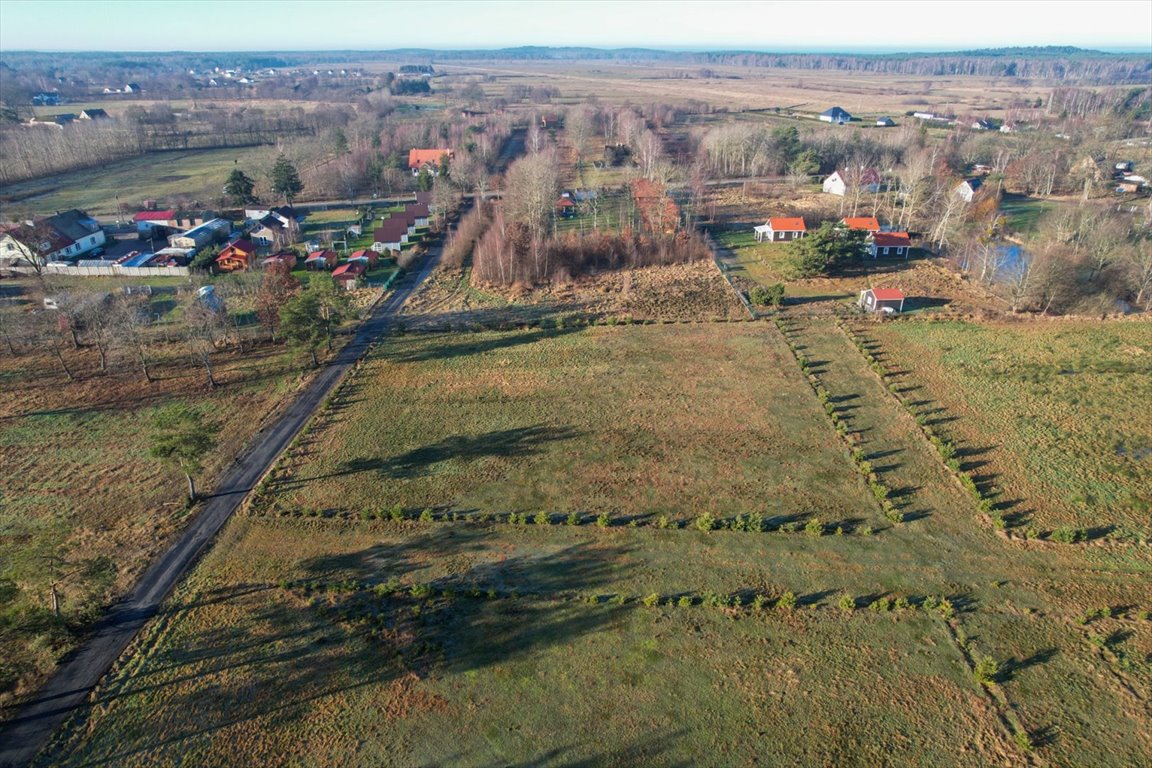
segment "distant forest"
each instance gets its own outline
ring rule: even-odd
[[[56,53],[21,51],[0,53],[0,64],[10,67],[58,68],[97,63],[126,71],[159,72],[190,68],[203,69],[216,66],[254,69],[401,60],[432,66],[438,61],[562,60],[607,61],[656,61],[671,64],[732,66],[887,73],[920,76],[967,75],[1046,79],[1086,84],[1146,83],[1152,80],[1152,57],[1133,53],[1109,53],[1066,46],[1005,48],[950,52],[883,54],[845,53],[779,53],[756,51],[685,52],[638,48],[604,49],[581,47],[543,47],[527,46],[492,50],[460,50],[398,49],[382,51],[348,51],[217,53],[174,52],[170,53]]]

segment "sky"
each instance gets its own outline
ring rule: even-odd
[[[0,0],[0,50],[147,51],[376,50],[411,47],[446,49],[573,45],[608,48],[633,46],[681,50],[843,51],[929,51],[1016,46],[1067,45],[1104,50],[1152,53],[1152,0],[777,0],[772,2],[673,0],[411,0],[402,3],[383,0]]]

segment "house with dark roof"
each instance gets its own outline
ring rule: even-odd
[[[806,226],[803,217],[776,217],[770,219],[763,225],[754,227],[757,242],[786,242],[802,238],[806,233]]]
[[[381,226],[374,230],[372,250],[382,253],[386,251],[400,251],[403,244],[407,243],[409,238],[407,222],[402,218],[393,217],[383,222]]]
[[[954,188],[953,193],[961,198],[966,202],[972,202],[978,191],[983,185],[983,179],[979,177],[973,177],[963,181]]]
[[[819,120],[835,124],[847,124],[852,120],[852,116],[845,110],[838,106],[834,106],[819,115]]]
[[[895,126],[895,122],[889,117],[882,117],[877,119],[875,123],[876,127],[891,127]]]
[[[0,236],[0,262],[6,262],[10,267],[35,262],[42,264],[50,261],[75,260],[105,245],[106,240],[104,231],[97,221],[81,210],[72,209],[54,215],[6,229]]]
[[[111,119],[107,112],[103,109],[99,108],[84,109],[81,112],[78,119],[95,121],[102,120],[107,120]]]
[[[870,288],[861,292],[858,305],[866,311],[889,313],[897,313],[902,311],[906,296],[899,289],[889,288]]]

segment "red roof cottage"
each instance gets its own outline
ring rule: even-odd
[[[365,274],[367,267],[364,260],[358,259],[347,262],[339,266],[333,271],[332,276],[337,285],[343,286],[347,290],[353,290],[357,285],[359,278]]]
[[[877,218],[873,217],[845,217],[838,225],[854,231],[862,231],[875,233],[880,231],[881,228]]]
[[[900,257],[907,258],[910,248],[910,238],[906,232],[892,232],[886,233],[876,232],[869,235],[866,242],[869,250],[869,255],[874,258],[882,257]]]
[[[306,269],[331,269],[337,264],[338,255],[335,251],[328,249],[324,249],[318,251],[310,252],[304,263]]]
[[[368,268],[373,268],[377,265],[379,258],[379,254],[375,251],[371,249],[363,249],[352,252],[349,257],[349,261],[361,261],[365,262]]]
[[[870,288],[861,292],[859,303],[862,308],[867,311],[891,313],[902,312],[905,295],[899,289],[889,288]]]
[[[757,242],[770,241],[783,242],[802,238],[807,233],[803,217],[777,217],[769,219],[764,225],[754,227]]]

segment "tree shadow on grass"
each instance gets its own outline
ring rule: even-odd
[[[283,586],[259,592],[238,588],[234,602],[220,602],[221,593],[170,612],[120,674],[106,681],[93,703],[88,703],[69,729],[70,735],[41,758],[47,764],[105,765],[130,759],[163,762],[193,753],[203,760],[228,753],[236,733],[254,734],[257,742],[269,747],[308,723],[310,728],[371,740],[374,731],[357,732],[354,723],[324,715],[368,695],[374,705],[403,718],[441,710],[447,704],[420,681],[434,670],[444,674],[470,673],[523,660],[547,648],[565,645],[618,623],[632,606],[608,604],[588,605],[573,595],[598,592],[630,574],[625,547],[589,541],[547,551],[511,555],[483,532],[444,527],[354,552],[303,560],[293,571],[301,577]],[[470,563],[430,580],[421,579],[421,564],[430,558]],[[541,749],[559,740],[545,735]]]
[[[477,435],[457,435],[389,458],[371,457],[352,458],[341,462],[335,471],[312,477],[281,480],[271,484],[278,490],[299,487],[318,480],[367,473],[376,473],[386,479],[413,479],[431,474],[435,465],[452,460],[473,460],[486,457],[519,458],[541,453],[548,443],[578,438],[582,433],[569,427],[555,427],[543,425],[531,426],[490,432]]]

